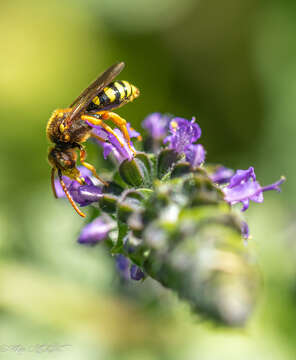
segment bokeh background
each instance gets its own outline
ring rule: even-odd
[[[296,5],[295,1],[257,0],[160,0],[52,0],[47,2],[30,0],[13,0],[0,3],[0,130],[1,135],[0,220],[0,359],[86,359],[91,360],[222,359],[295,359],[296,321],[296,223],[295,194],[296,170],[295,166],[296,94]],[[229,167],[245,169],[253,165],[262,185],[276,181],[282,174],[288,178],[281,193],[266,193],[264,205],[253,204],[246,214],[253,237],[248,246],[256,254],[262,275],[262,292],[255,311],[245,329],[228,329],[209,323],[191,314],[187,306],[159,286],[147,280],[144,284],[121,284],[113,262],[103,247],[87,248],[77,245],[76,238],[83,224],[66,201],[56,201],[52,196],[49,179],[49,166],[46,161],[48,144],[45,134],[46,123],[53,109],[68,106],[84,87],[103,70],[118,60],[128,64],[121,77],[137,85],[142,97],[118,111],[139,131],[144,117],[155,110],[189,118],[195,115],[203,131],[201,142],[206,148],[208,161],[222,163]],[[104,172],[104,164],[89,144],[90,159]],[[40,354],[27,351],[38,345],[60,345],[60,351],[40,348]],[[19,353],[7,349],[11,345],[21,345]]]

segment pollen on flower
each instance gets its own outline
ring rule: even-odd
[[[177,129],[178,127],[178,125],[176,121],[174,120],[173,119],[170,123],[170,124],[173,129]]]

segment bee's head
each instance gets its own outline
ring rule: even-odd
[[[49,152],[48,157],[49,162],[53,168],[60,169],[63,175],[67,176],[72,179],[76,179],[80,176],[80,172],[79,171],[76,167],[77,154],[74,148],[64,148],[57,146],[50,148]]]
[[[47,127],[47,135],[50,141],[54,143],[66,143],[70,142],[71,138],[69,133],[68,132],[68,126],[66,125],[66,121],[67,117],[69,114],[70,110],[68,109],[59,109],[54,111],[48,122]]]

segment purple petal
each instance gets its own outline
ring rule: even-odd
[[[254,172],[254,168],[250,166],[248,170],[237,170],[230,180],[229,187],[231,188],[243,182],[249,181],[249,179],[254,179],[252,180],[256,181],[256,176]]]
[[[242,221],[241,226],[241,232],[244,239],[249,239],[250,237],[249,228],[248,224],[244,221]]]
[[[129,274],[130,260],[123,255],[121,254],[117,254],[115,260],[116,258],[116,265],[117,269],[122,277],[126,279],[129,279]]]
[[[104,143],[100,142],[100,143],[103,148],[103,155],[104,159],[106,159],[112,151],[114,148],[112,144],[105,142],[107,143]]]
[[[201,165],[205,160],[205,151],[203,146],[199,144],[192,144],[185,150],[186,160],[190,163],[192,167],[197,167]]]
[[[91,171],[86,168],[82,166],[78,166],[78,170],[79,170],[81,175],[85,180],[88,185],[91,185],[92,183],[91,179],[90,178],[92,175]],[[77,186],[80,186],[80,184],[74,180],[69,178],[66,176],[62,176],[62,178],[68,190],[69,190],[72,185],[74,190]],[[57,177],[54,181],[56,193],[58,198],[65,197],[66,197],[58,178]],[[75,186],[72,184],[76,184]]]
[[[241,203],[242,203],[242,207],[241,211],[243,212],[247,210],[249,207],[249,199],[245,199],[247,200],[242,200]]]
[[[127,123],[127,128],[130,138],[137,138],[141,137],[141,134],[131,127],[130,123]]]
[[[121,162],[126,159],[130,160],[133,158],[134,154],[133,152],[129,147],[127,143],[120,130],[116,129],[114,129],[114,131],[120,140],[122,142],[123,146],[119,143],[117,139],[111,134],[109,134],[109,140],[112,145],[113,145],[114,149],[115,156],[117,156],[117,160]],[[133,149],[132,142],[131,144],[131,145]]]
[[[79,186],[74,196],[73,192],[70,188],[70,192],[74,200],[82,206],[86,206],[94,202],[97,202],[102,196],[102,187],[93,185],[82,185],[84,186]]]
[[[280,192],[280,186],[285,180],[284,176],[278,181],[273,184],[263,187],[262,188],[257,180],[256,182],[256,176],[254,172],[254,168],[251,167],[247,170],[237,170],[231,179],[229,185],[223,189],[225,196],[225,200],[232,205],[241,202],[243,206],[242,211],[248,210],[249,205],[249,201],[251,200],[258,203],[262,203],[264,199],[263,194],[264,191],[275,190]]]
[[[273,190],[280,192],[281,192],[281,190],[280,185],[284,182],[285,182],[286,179],[283,175],[278,181],[270,185],[268,185],[262,188],[262,191],[266,191]]]
[[[112,224],[107,222],[103,217],[98,217],[90,223],[85,226],[82,230],[79,236],[78,241],[79,243],[84,244],[95,244],[99,242],[100,242],[106,238],[109,232],[113,227],[113,225]]]
[[[66,196],[58,178],[55,178],[54,183],[56,194],[58,198],[61,198],[66,197]],[[65,176],[62,176],[62,178],[67,188],[69,188],[69,187],[73,181],[73,180]]]
[[[169,123],[171,119],[169,116],[159,113],[155,112],[147,116],[144,120],[142,124],[143,128],[145,128],[150,134],[154,139],[160,139],[164,138],[167,134],[169,126]]]
[[[143,272],[137,265],[133,264],[130,269],[130,276],[132,280],[134,280],[138,281],[144,278],[145,276],[145,274]]]
[[[228,183],[229,182],[231,177],[233,176],[234,172],[232,169],[227,168],[223,166],[219,166],[216,170],[210,177],[211,178],[213,182],[220,184]]]
[[[188,147],[200,138],[201,134],[201,130],[198,124],[194,122],[195,120],[193,117],[192,122],[182,118],[173,118],[170,123],[170,135],[164,139],[164,143],[169,143],[169,148],[174,150],[179,153],[185,152]]]
[[[96,126],[88,122],[86,123],[91,126],[92,128],[93,126],[93,132],[98,136],[103,139],[108,140],[108,132],[105,130],[100,126]]]
[[[262,190],[259,183],[256,181],[257,182],[252,181],[248,181],[248,182],[243,183],[236,185],[238,186],[232,187],[228,186],[223,189],[225,196],[225,200],[230,203],[233,204],[246,200],[247,200],[261,192]]]
[[[97,135],[106,140],[106,142],[101,142],[103,141],[96,140],[99,145],[103,147],[104,157],[106,159],[108,155],[113,154],[116,160],[120,163],[126,159],[130,160],[133,158],[134,154],[128,145],[127,142],[122,133],[118,128],[114,129],[115,134],[120,140],[123,145],[123,147],[119,142],[116,137],[112,134],[101,128],[101,126],[97,126],[90,123],[87,123],[92,127],[93,127],[96,134]],[[140,137],[141,135],[131,127],[129,123],[127,123],[127,129],[129,134],[131,138],[136,137]],[[131,146],[134,150],[132,142]]]
[[[123,145],[123,147],[119,142],[115,136],[109,133],[105,132],[105,130],[100,129],[96,129],[96,134],[105,139],[109,142],[103,142],[96,140],[99,145],[103,148],[103,155],[105,159],[111,154],[115,157],[116,160],[120,163],[126,159],[130,160],[134,157],[134,153],[127,144],[126,140],[123,135],[119,129],[114,129],[115,133],[120,140]],[[138,134],[135,130],[130,130],[132,135],[135,136]],[[132,142],[130,146],[134,149]]]
[[[250,196],[250,200],[251,200],[258,203],[262,203],[264,201],[263,194],[263,189],[261,188],[260,187],[260,191],[259,191],[255,194],[252,196]]]

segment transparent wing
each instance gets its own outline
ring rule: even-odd
[[[123,69],[125,65],[123,61],[113,65],[104,72],[80,94],[70,106],[72,110],[67,121],[70,122],[84,111],[99,92],[104,88],[110,84],[113,80]]]

